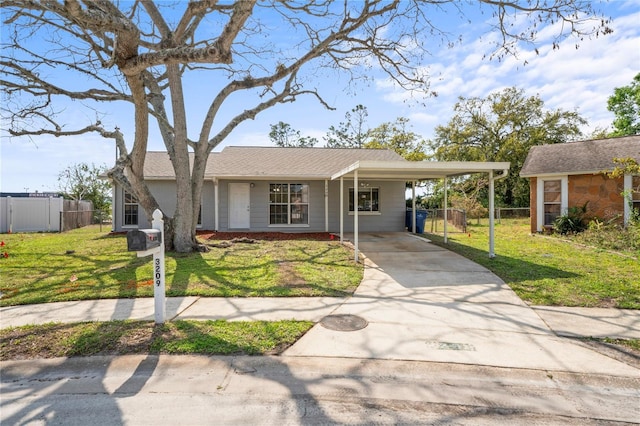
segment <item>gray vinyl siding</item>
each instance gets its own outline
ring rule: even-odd
[[[324,180],[310,180],[298,179],[289,181],[273,180],[221,180],[218,185],[219,209],[219,231],[229,231],[229,182],[254,183],[250,190],[250,231],[259,232],[325,232],[325,219]],[[309,185],[309,224],[304,226],[269,226],[269,183],[300,183]],[[359,231],[364,232],[395,232],[404,230],[405,204],[405,182],[367,181],[370,187],[379,187],[380,215],[359,214]],[[174,215],[176,206],[175,181],[147,181],[147,185],[165,213],[170,216]],[[205,181],[202,196],[202,230],[215,230],[215,197],[214,186],[211,181]],[[329,232],[337,233],[340,229],[340,181],[328,181]],[[142,209],[139,210],[139,222],[137,226],[123,226],[124,216],[123,189],[117,186],[115,196],[116,207],[113,230],[120,231],[135,228],[150,228],[151,224]],[[349,214],[349,188],[353,188],[353,181],[344,180],[344,232],[353,232],[354,216]]]
[[[175,181],[171,180],[165,181],[147,181],[147,186],[157,201],[162,211],[169,216],[174,216],[176,205],[176,186]],[[151,218],[147,218],[143,209],[139,206],[138,217],[138,222],[137,226],[124,226],[124,193],[123,188],[116,186],[115,201],[116,208],[113,227],[114,231],[124,231],[137,228],[144,229],[151,227]],[[202,224],[201,229],[214,230],[214,187],[212,181],[205,181],[202,193]]]
[[[379,188],[379,203],[380,215],[358,214],[359,232],[399,232],[405,230],[405,183],[389,181],[366,181],[370,188]],[[340,181],[331,181],[329,188],[329,226],[330,232],[339,232],[340,222],[339,210],[340,206]],[[354,226],[354,216],[349,214],[349,188],[353,188],[353,181],[344,179],[344,213],[344,232],[353,232]]]
[[[259,232],[324,232],[325,228],[324,215],[324,181],[312,181],[300,179],[288,181],[277,180],[269,181],[251,181],[250,196],[250,231]],[[309,224],[300,226],[290,225],[269,225],[269,187],[270,183],[292,183],[309,185]],[[219,199],[220,207],[219,211],[220,231],[235,231],[229,228],[229,183],[249,183],[249,181],[229,180],[220,180],[219,185]]]
[[[288,181],[275,180],[271,181],[250,181],[253,185],[250,191],[250,231],[259,232],[325,232],[325,207],[324,192],[325,180],[312,181],[300,179]],[[297,183],[309,185],[309,224],[304,226],[269,226],[269,183]],[[405,182],[385,182],[368,181],[369,186],[379,188],[380,215],[359,215],[359,229],[363,232],[388,232],[404,230],[405,205]],[[339,181],[329,181],[328,199],[329,203],[329,232],[339,232],[340,224],[339,208],[340,204],[340,186]],[[249,181],[229,180],[220,180],[219,185],[219,201],[220,205],[219,216],[219,231],[234,231],[228,228],[229,208],[229,183],[243,182],[248,184]],[[353,187],[353,181],[344,181],[344,232],[353,232],[353,215],[349,215],[348,208],[349,187]]]

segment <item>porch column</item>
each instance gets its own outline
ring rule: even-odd
[[[412,227],[411,229],[413,233],[417,233],[416,222],[416,201],[415,186],[416,182],[412,180]]]
[[[344,241],[344,198],[343,194],[344,190],[344,181],[342,175],[340,178],[340,215],[339,213],[340,219],[340,242],[343,243]]]
[[[116,209],[116,198],[117,184],[113,181],[111,181],[112,187],[112,202],[111,206],[112,210],[112,225],[111,229],[113,233],[114,231],[115,233],[117,224],[116,223],[117,218]]]
[[[493,169],[489,173],[489,257],[494,259],[495,255],[494,244],[495,240],[494,235],[495,218],[494,203],[495,193]]]
[[[448,185],[447,178],[445,175],[444,180],[444,210],[443,214],[444,220],[444,244],[448,243],[448,235],[447,231],[448,219]]]
[[[217,178],[213,178],[214,190],[214,228],[216,232],[219,231],[219,187]]]
[[[359,212],[358,203],[358,197],[359,193],[358,188],[358,171],[357,168],[354,172],[354,196],[353,200],[354,204],[354,247],[355,251],[354,258],[357,263],[359,259],[359,237],[358,216],[359,218],[358,210]]]
[[[329,232],[328,216],[329,212],[328,195],[328,180],[325,179],[324,184],[324,191],[325,211],[325,232]]]

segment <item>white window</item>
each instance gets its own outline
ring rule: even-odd
[[[124,226],[131,226],[138,225],[138,216],[139,206],[137,201],[133,194],[132,194],[124,190]]]
[[[371,188],[367,187],[365,188],[359,188],[358,193],[357,201],[358,207],[358,212],[379,212],[379,188]],[[349,211],[352,212],[354,211],[354,189],[350,187],[349,192]]]
[[[308,225],[309,221],[308,212],[309,214],[309,186],[305,184],[293,183],[275,183],[270,184],[269,217],[269,225]]]
[[[544,225],[547,226],[553,225],[556,218],[561,215],[561,206],[562,194],[561,187],[562,189],[561,180],[548,180],[544,181]]]

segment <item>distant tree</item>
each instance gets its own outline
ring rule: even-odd
[[[589,140],[604,139],[611,137],[611,135],[607,128],[597,127],[587,136]]]
[[[400,117],[394,123],[388,122],[383,124],[369,131],[369,136],[368,140],[363,146],[364,148],[377,149],[389,149],[394,151],[407,160],[412,161],[421,161],[428,158],[426,151],[427,147],[426,142],[415,133],[408,130],[409,124],[409,119]]]
[[[58,174],[58,185],[65,198],[79,201],[83,200],[92,202],[95,211],[107,211],[110,205],[110,197],[111,185],[109,181],[101,178],[100,175],[106,173],[107,169],[106,165],[97,168],[93,163],[90,165],[86,163],[77,163],[67,167]]]
[[[429,74],[425,70],[427,56],[440,45],[457,45],[459,23],[484,24],[491,29],[489,58],[500,59],[517,54],[519,44],[537,46],[610,33],[609,21],[596,12],[591,2],[583,0],[533,1],[529,0],[446,2],[441,0],[281,1],[174,1],[0,0],[3,22],[0,55],[0,77],[2,126],[12,137],[75,136],[92,132],[114,141],[118,150],[117,162],[107,175],[135,197],[148,219],[160,205],[143,177],[151,126],[156,126],[169,156],[176,179],[175,212],[163,211],[167,246],[181,253],[204,248],[195,238],[208,156],[242,124],[275,106],[308,97],[331,109],[316,75],[343,76],[346,84],[376,78],[373,67],[400,88],[429,95]],[[60,114],[71,101],[93,116],[96,111],[112,112],[115,108],[130,108],[128,132],[103,125],[98,117],[82,124]],[[200,90],[190,91],[188,81],[201,80]],[[186,120],[192,116],[202,116],[198,123]],[[193,98],[208,100],[208,106],[195,102]],[[438,14],[442,12],[449,14],[446,23]]]
[[[447,125],[437,126],[435,130],[436,136],[429,144],[434,153],[434,158],[443,161],[509,161],[511,165],[508,177],[496,183],[496,197],[502,205],[516,207],[529,206],[529,185],[527,180],[518,176],[531,146],[567,142],[576,139],[582,135],[580,127],[587,123],[577,112],[559,110],[551,111],[545,109],[543,101],[538,95],[527,97],[522,89],[508,88],[498,92],[494,92],[486,98],[468,98],[460,97],[454,108],[455,113]],[[486,204],[486,186],[483,196]],[[479,179],[477,176],[469,179]]]
[[[340,123],[336,126],[331,126],[328,131],[325,137],[326,146],[332,148],[362,148],[366,142],[369,135],[369,131],[366,127],[368,112],[365,106],[358,104],[349,112],[345,113],[345,121]]]
[[[640,134],[640,72],[633,79],[633,81],[627,86],[615,88],[614,93],[608,100],[607,109],[615,114],[615,118],[613,124],[613,129],[612,136],[619,136],[636,135]]]
[[[319,142],[317,139],[312,137],[302,137],[300,131],[294,129],[287,123],[281,121],[274,125],[270,125],[271,129],[269,136],[270,140],[277,146],[282,147],[312,147]]]

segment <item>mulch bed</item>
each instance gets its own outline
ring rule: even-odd
[[[322,232],[314,233],[296,233],[274,232],[226,232],[204,231],[198,231],[197,236],[205,240],[223,240],[244,239],[248,239],[268,241],[297,240],[329,241],[335,238],[331,233]]]

